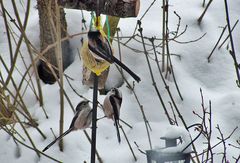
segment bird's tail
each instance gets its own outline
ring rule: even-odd
[[[53,141],[47,146],[41,151],[43,152],[47,150],[57,141],[61,139],[68,134],[74,129],[72,128],[70,128],[62,134]]]
[[[121,141],[119,129],[119,120],[117,120],[114,116],[114,122],[116,129],[118,141],[120,144]]]
[[[118,141],[120,144],[121,141],[119,129],[119,112],[115,104],[111,106],[113,106],[113,116],[114,122],[116,129]],[[112,100],[112,101],[116,102],[113,100]]]
[[[142,81],[141,80],[139,76],[138,76],[132,71],[124,64],[116,58],[113,56],[112,57],[115,63],[119,65],[121,67],[138,82]]]

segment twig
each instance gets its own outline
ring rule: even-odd
[[[210,115],[209,120],[209,128],[208,143],[208,149],[206,149],[210,152],[211,158],[212,163],[214,161],[213,158],[214,160],[213,156],[213,152],[211,147],[211,143],[212,131],[212,112],[211,105],[211,101],[209,101],[209,117]],[[208,153],[207,154],[208,156]]]
[[[227,144],[230,146],[235,148],[240,149],[240,146],[238,146],[231,144]]]
[[[36,64],[33,58],[32,52],[30,47],[29,42],[26,35],[25,31],[27,23],[30,7],[30,2],[32,1],[28,0],[27,7],[27,14],[23,25],[21,22],[21,20],[16,6],[15,1],[12,0],[13,8],[14,8],[14,12],[18,22],[20,28],[21,34],[25,40],[26,41],[26,45],[30,56],[31,61],[33,65],[33,69],[37,77],[36,78],[37,85],[39,93],[39,102],[41,107],[43,104],[42,87],[41,89],[40,81],[38,76]]]
[[[49,45],[42,51],[41,52],[40,54],[37,50],[35,52],[39,55],[36,59],[39,59],[39,56],[42,56],[49,50],[52,48],[54,48],[56,46],[57,42],[55,42]],[[88,33],[86,32],[81,32],[76,34],[65,36],[67,37],[61,38],[61,42],[63,42],[77,36],[83,35]],[[33,45],[32,46],[33,48]]]
[[[210,62],[210,59],[214,51],[218,45],[227,27],[227,24],[223,29],[221,34],[217,42],[211,52],[207,59],[208,59],[208,62]]]
[[[40,154],[35,145],[31,137],[24,126],[21,122],[17,114],[15,112],[14,114],[17,120],[20,124],[22,128],[24,131],[24,132],[28,138],[29,140],[32,145],[32,148],[33,146],[35,153],[36,151],[37,156],[40,157]]]
[[[182,117],[175,102],[171,93],[170,89],[165,80],[162,74],[162,73],[159,63],[158,58],[157,56],[154,42],[155,38],[152,37],[152,38],[148,40],[152,43],[152,45],[155,57],[155,61],[157,65],[159,72],[161,78],[164,84],[165,88],[166,89],[171,100],[176,110],[177,110],[179,111],[177,111],[180,118],[184,124],[184,125],[187,129],[187,126],[184,121]]]
[[[4,89],[8,91],[8,92],[13,98],[13,105],[17,104],[16,103],[20,105],[26,115],[25,117],[27,118],[33,127],[37,129],[37,130],[41,135],[45,140],[46,138],[46,137],[42,132],[37,126],[35,121],[33,119],[27,108],[27,106],[26,106],[22,97],[18,91],[16,92],[16,96],[11,92],[3,81],[2,82],[0,81],[3,86]],[[16,90],[17,90],[17,86],[12,76],[11,75],[10,80],[11,80],[13,85],[15,89]],[[0,55],[0,59],[4,66],[7,72],[11,71],[9,70],[8,70],[6,66],[4,61]],[[0,74],[1,76],[1,71]],[[18,99],[19,97],[19,101]]]
[[[199,132],[199,133],[186,147],[181,151],[183,152],[190,146],[192,145],[193,146],[195,141],[201,136],[201,132]],[[202,125],[197,123],[195,124],[194,124],[190,126],[187,128],[188,130],[193,127],[198,126],[202,127]],[[198,156],[197,155],[196,151],[195,153],[196,155],[194,156]],[[199,163],[199,158],[198,161]],[[197,158],[199,157],[195,157]],[[196,149],[195,148],[195,150],[196,150]]]
[[[55,139],[57,138],[57,137],[54,132],[52,128],[50,128],[51,131]]]
[[[56,80],[58,84],[59,87],[61,87],[63,86],[61,85],[59,80],[58,79],[57,75],[53,68],[56,68],[48,62],[45,58],[39,58],[42,60],[46,63],[52,74]],[[62,92],[63,90],[64,95],[68,102],[71,107],[71,109],[74,111],[72,112],[76,112],[74,110],[74,108],[72,104],[71,101],[66,92],[64,89],[65,88],[61,88]]]
[[[171,71],[171,68],[169,64],[169,59],[168,55],[170,55],[169,48],[169,40],[168,42],[169,36],[169,30],[168,26],[169,27],[168,23],[169,19],[169,0],[166,0],[165,3],[166,6],[165,7],[166,12],[165,17],[166,17],[165,20],[165,29],[164,34],[165,32],[165,39],[164,37],[165,41],[165,45],[164,49],[166,46],[166,51],[167,55],[166,53],[167,58],[166,69],[165,78],[167,79],[168,72],[170,75]]]
[[[13,52],[11,40],[9,29],[9,28],[6,16],[4,4],[3,4],[2,0],[1,0],[0,5],[1,5],[2,13],[2,14],[4,21],[6,31],[8,40],[8,44],[9,48],[10,57],[11,65],[13,62]],[[12,64],[11,66],[13,66]]]
[[[235,159],[235,163],[238,163],[240,160],[240,153],[238,157],[238,158]]]
[[[238,128],[239,127],[235,127],[231,133],[230,132],[229,136],[225,137],[224,140],[225,141],[229,139],[234,133]],[[218,146],[218,145],[222,143],[223,140],[218,141],[220,142],[214,144],[212,147],[212,149],[213,149]],[[201,156],[202,154],[207,152],[208,151],[204,151],[200,153],[196,156],[195,157]]]
[[[119,127],[122,131],[126,140],[130,150],[133,156],[135,161],[137,161],[136,155],[135,154],[128,139],[126,134],[122,126],[120,124]]]
[[[166,36],[165,38],[166,34],[166,27],[165,29],[166,25],[166,12],[168,12],[168,6],[166,6],[166,1],[164,0],[162,0],[162,11],[163,9],[162,14],[162,19],[163,17],[162,24],[162,72],[166,71],[165,70],[165,44]]]
[[[153,6],[155,4],[156,0],[153,0],[152,2],[143,14],[139,20],[141,21],[148,12]],[[137,31],[138,23],[137,21],[133,34],[131,35],[135,35],[136,31]],[[131,38],[127,40],[124,44],[126,44],[133,38]]]
[[[82,31],[85,30],[87,30],[86,21],[84,17],[83,9],[82,11],[81,9],[82,21],[82,25],[83,23],[82,30]]]
[[[134,86],[133,86],[128,82],[120,68],[116,65],[115,65],[117,69],[122,76],[123,80],[126,82],[127,86],[133,93],[139,107],[142,115],[143,117],[144,122],[148,138],[150,148],[152,147],[151,143],[151,139],[149,129],[151,132],[151,127],[148,120],[147,119],[147,118],[144,111],[143,106],[140,102],[136,93],[134,89]],[[120,47],[119,50],[121,51]],[[133,83],[134,85],[134,82]]]
[[[155,89],[156,92],[163,107],[165,113],[170,124],[172,124],[171,119],[165,105],[163,100],[157,87],[156,84],[153,74],[149,59],[147,55],[146,47],[145,46],[143,37],[142,30],[143,30],[141,26],[141,22],[139,19],[138,23],[139,27],[138,32],[139,30],[141,37],[142,35],[142,42],[144,50],[145,55],[147,62],[151,77],[152,81],[152,84]]]
[[[182,32],[179,36],[178,34],[180,29],[181,23],[181,19],[180,14],[179,16],[175,10],[174,13],[178,18],[178,21],[176,31],[170,33],[174,35],[174,38],[171,39],[176,39],[178,37],[182,34],[184,33]],[[185,30],[186,30],[187,26],[185,26]],[[186,31],[184,31],[184,32],[185,32]],[[168,39],[169,39],[169,38],[168,37]]]
[[[205,0],[203,0],[202,7],[205,7]]]
[[[173,41],[180,44],[186,44],[196,42],[202,39],[207,33],[204,33],[203,35],[196,39],[188,41],[178,41],[174,39],[175,40],[171,40]]]
[[[64,131],[64,101],[63,80],[63,62],[62,53],[61,36],[61,27],[60,12],[60,8],[58,4],[57,0],[55,0],[54,6],[55,8],[55,16],[56,24],[52,24],[54,31],[53,33],[55,33],[55,37],[51,37],[57,39],[55,40],[57,44],[56,43],[55,51],[57,60],[58,70],[58,74],[61,86],[59,90],[60,100],[60,106],[59,129],[59,135],[62,135]],[[63,151],[64,146],[63,145],[63,139],[60,139],[59,141],[59,145],[60,151]],[[54,21],[53,17],[51,15],[51,21]],[[50,10],[47,12],[51,13]],[[50,4],[49,6],[51,6]]]
[[[87,98],[77,92],[75,88],[74,89],[70,81],[69,80],[70,77],[69,76],[65,74],[66,75],[64,75],[67,81],[67,82],[76,95],[85,100],[89,100]]]
[[[198,19],[198,23],[200,24],[206,12],[213,0],[209,0],[209,1],[205,9],[201,15]]]
[[[28,71],[28,75],[30,80],[31,85],[31,87],[29,83],[25,78],[23,79],[27,81],[26,90],[29,84],[30,88],[34,91],[33,92],[39,102],[39,98],[36,92],[37,92],[34,84],[32,80],[32,79],[31,75],[32,76]],[[21,51],[19,49],[19,54],[20,54],[24,65],[26,69],[26,70],[31,69],[29,68],[33,66],[32,65],[28,66],[27,65],[25,61],[23,56],[22,55]],[[14,32],[15,33],[11,27],[10,25],[8,26],[10,29],[10,33],[13,39],[16,46],[17,46],[17,42],[14,36]],[[46,112],[43,108],[44,114],[46,115],[46,119],[47,117]],[[21,74],[19,70],[18,72]],[[16,69],[18,70],[17,67]],[[19,88],[20,90],[20,85]]]
[[[141,153],[145,155],[146,155],[146,151],[145,153],[142,149],[141,150],[139,146],[135,141],[134,143],[138,149],[140,153]]]
[[[168,38],[168,34],[167,32],[166,39],[167,40],[166,43],[167,55],[170,66],[171,69],[174,82],[176,88],[179,96],[183,102],[183,98],[180,91],[176,80],[174,71],[171,59],[169,45]],[[167,27],[168,29],[168,26]]]
[[[27,148],[28,148],[41,154],[42,155],[43,155],[48,158],[56,162],[61,163],[62,163],[62,162],[54,158],[47,155],[41,151],[30,146],[26,144],[21,141],[10,132],[8,132],[3,128],[7,133],[13,137],[13,139],[19,143]]]
[[[132,91],[137,102],[139,106],[141,113],[142,114],[145,126],[148,138],[150,149],[152,149],[151,139],[150,135],[151,127],[148,120],[147,119],[147,118],[144,111],[143,106],[140,102],[135,91],[133,86],[130,85],[130,84],[123,75],[124,74],[121,74],[123,78],[126,83],[128,88]],[[120,68],[116,65],[117,68],[120,73],[121,73]]]
[[[12,134],[16,134],[18,136],[20,136],[18,137],[22,139],[22,141],[26,141],[26,139],[16,130],[15,130],[14,126],[15,128],[15,124],[11,124],[9,125],[10,129],[9,130],[8,126],[2,126],[0,127],[10,135]]]
[[[218,48],[219,50],[221,48],[228,39],[230,37],[229,33],[228,35],[220,45]],[[233,26],[231,30],[231,34],[232,33],[239,21],[239,19],[238,19]]]
[[[13,57],[12,61],[12,65],[15,65],[17,60],[18,54],[19,51],[24,37],[22,32],[21,34],[18,41]],[[14,70],[14,66],[11,66],[10,70],[9,71],[8,76],[5,83],[7,84],[5,85],[8,85],[10,81],[10,79],[12,75]],[[5,8],[4,10],[7,14],[8,16],[10,15]],[[11,21],[14,22],[16,24],[15,20],[12,19],[11,17],[9,18],[14,21]],[[23,28],[25,31],[26,27],[26,26],[24,26]],[[27,19],[25,19],[24,22],[27,22]],[[13,4],[16,4],[14,3],[16,2],[12,1]],[[28,23],[24,23],[25,25]]]
[[[222,133],[220,128],[218,124],[217,127],[216,127],[219,132],[221,137],[219,138],[218,136],[218,139],[222,141],[223,145],[223,155],[222,162],[227,162],[226,153],[227,153],[226,150],[226,143],[224,139],[223,133]]]
[[[236,82],[238,87],[240,87],[240,75],[238,69],[238,62],[237,62],[235,50],[234,45],[233,39],[231,31],[230,19],[228,11],[228,7],[227,0],[224,0],[225,4],[226,19],[228,28],[229,35],[230,37],[231,49],[230,53],[233,59],[235,67],[237,77],[237,81]]]
[[[93,103],[91,100],[78,93],[76,89],[74,88],[69,79],[73,80],[75,79],[73,79],[66,74],[64,74],[65,78],[66,78],[67,82],[76,95],[85,100],[87,100],[91,103]],[[98,106],[99,108],[103,108],[102,104],[98,101],[96,102],[98,102]],[[73,107],[73,112],[75,112],[74,108]]]
[[[118,49],[119,55],[119,59],[122,63],[122,59],[121,48],[120,43],[119,34],[120,28],[117,28],[117,37]],[[123,71],[121,67],[120,66],[121,74],[123,74]]]
[[[170,108],[171,108],[174,119],[175,120],[173,120],[175,125],[178,126],[178,124],[177,120],[176,115],[171,102],[169,101]]]
[[[133,127],[123,120],[121,119],[119,119],[120,121],[131,129],[133,128]]]

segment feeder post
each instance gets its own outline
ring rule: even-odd
[[[96,132],[97,128],[96,124],[97,118],[97,101],[98,81],[98,77],[94,72],[94,79],[93,96],[93,102],[92,119],[92,134],[91,151],[91,163],[95,163],[95,159],[96,147]]]

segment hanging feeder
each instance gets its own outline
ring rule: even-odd
[[[83,60],[84,66],[85,66],[90,70],[96,74],[98,76],[110,66],[110,63],[104,60],[98,60],[94,57],[93,56],[89,50],[88,47],[88,41],[85,41],[81,49],[81,56]]]
[[[94,56],[90,50],[89,51],[88,40],[86,40],[86,42],[85,40],[81,49],[81,53],[80,53],[83,60],[83,63],[86,68],[87,66],[87,68],[98,76],[100,76],[102,72],[104,72],[108,67],[109,69],[110,64],[109,62],[99,57]],[[100,32],[103,37],[110,38],[110,36],[107,37],[102,28],[101,23],[101,17],[99,16],[95,18],[92,12],[92,18],[90,26],[90,30],[89,32],[93,32],[91,31],[92,29],[96,29]]]

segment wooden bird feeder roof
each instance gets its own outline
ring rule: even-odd
[[[107,15],[119,17],[123,18],[132,17],[137,17],[137,16],[139,12],[140,4],[140,0],[99,0],[99,5],[100,13]],[[96,11],[97,9],[97,0],[59,0],[59,4],[65,8],[69,8],[74,9],[92,11]]]

